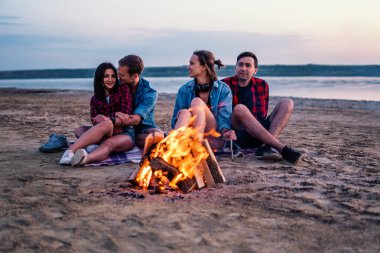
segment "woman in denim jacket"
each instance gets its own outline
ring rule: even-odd
[[[195,78],[186,83],[179,89],[176,100],[171,125],[172,129],[177,129],[183,126],[190,126],[198,129],[199,134],[198,137],[199,141],[203,141],[204,134],[213,130],[217,131],[223,138],[208,134],[207,138],[212,148],[217,149],[221,148],[226,140],[236,140],[236,134],[231,128],[230,120],[232,112],[232,96],[230,88],[224,82],[217,80],[217,75],[214,69],[215,63],[219,68],[224,66],[220,60],[215,60],[214,56],[211,52],[204,50],[200,50],[194,52],[190,59],[188,69],[190,77]]]

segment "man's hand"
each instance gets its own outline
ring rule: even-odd
[[[103,115],[99,114],[92,119],[94,125],[96,125],[103,121],[109,120],[111,119]]]
[[[122,126],[126,126],[130,125],[130,115],[119,112],[117,112],[116,111],[115,116],[120,119],[121,123]]]
[[[225,142],[226,141],[233,140],[233,141],[237,140],[237,138],[236,134],[234,130],[228,130],[226,131],[222,134],[222,137]]]

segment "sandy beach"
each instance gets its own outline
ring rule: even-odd
[[[261,161],[250,155],[241,158],[217,157],[227,180],[226,184],[182,194],[173,192],[168,194],[154,195],[129,188],[127,180],[138,164],[80,168],[64,167],[57,164],[63,152],[48,154],[39,152],[38,147],[47,140],[51,133],[65,134],[70,141],[74,141],[73,129],[80,125],[89,123],[89,100],[92,92],[76,91],[0,89],[0,174],[0,252],[273,252],[380,252],[380,102],[304,99],[294,98],[295,109],[288,126],[279,139],[306,154],[303,163],[297,167],[283,161],[277,162]],[[175,95],[160,94],[156,114],[157,122],[162,129],[169,130]],[[272,97],[271,109],[279,98]]]

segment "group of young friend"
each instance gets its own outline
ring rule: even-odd
[[[270,115],[268,115],[269,87],[265,80],[254,77],[258,69],[258,58],[251,52],[243,52],[237,58],[235,75],[219,81],[215,70],[215,64],[219,68],[224,66],[220,60],[216,60],[211,52],[204,50],[194,51],[189,61],[188,69],[189,75],[192,79],[181,87],[177,94],[171,125],[171,129],[177,129],[183,126],[195,127],[198,131],[198,139],[207,138],[213,150],[222,148],[227,141],[234,141],[243,148],[257,148],[256,153],[257,157],[270,157],[279,153],[284,160],[296,164],[302,157],[301,153],[281,143],[278,138],[287,123],[293,109],[293,102],[289,99],[281,99],[277,104]],[[148,81],[141,77],[144,67],[143,59],[136,55],[129,55],[119,60],[118,70],[110,63],[102,63],[96,69],[94,79],[94,93],[90,103],[91,109],[90,113],[93,126],[82,126],[74,130],[78,140],[66,150],[60,160],[60,164],[64,165],[81,166],[106,159],[111,152],[125,152],[136,146],[143,147],[146,137],[150,134],[157,132],[163,133],[156,125],[154,115],[155,107],[158,95],[157,91],[153,89]],[[92,144],[100,144],[90,153],[86,152],[85,148]],[[212,130],[217,131],[221,136],[209,135],[203,135]]]

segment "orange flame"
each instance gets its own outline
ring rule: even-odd
[[[179,173],[173,179],[168,179],[164,173],[158,170],[154,172],[154,175],[157,180],[160,180],[159,185],[167,184],[171,189],[177,189],[177,183],[188,178],[193,178],[195,175],[195,171],[197,167],[203,159],[207,159],[209,155],[206,149],[198,138],[199,133],[195,128],[189,127],[182,127],[171,131],[168,136],[158,143],[154,149],[150,152],[150,158],[158,157],[178,169]],[[141,188],[147,189],[153,174],[150,164],[149,159],[144,159],[142,166],[136,180]],[[204,135],[218,136],[217,131],[210,131]],[[170,180],[170,184],[166,182]]]
[[[136,178],[136,181],[140,184],[138,185],[144,189],[147,189],[150,183],[150,182],[152,175],[152,171],[150,165],[149,167],[149,163],[146,159],[141,167],[143,167],[142,168]]]

